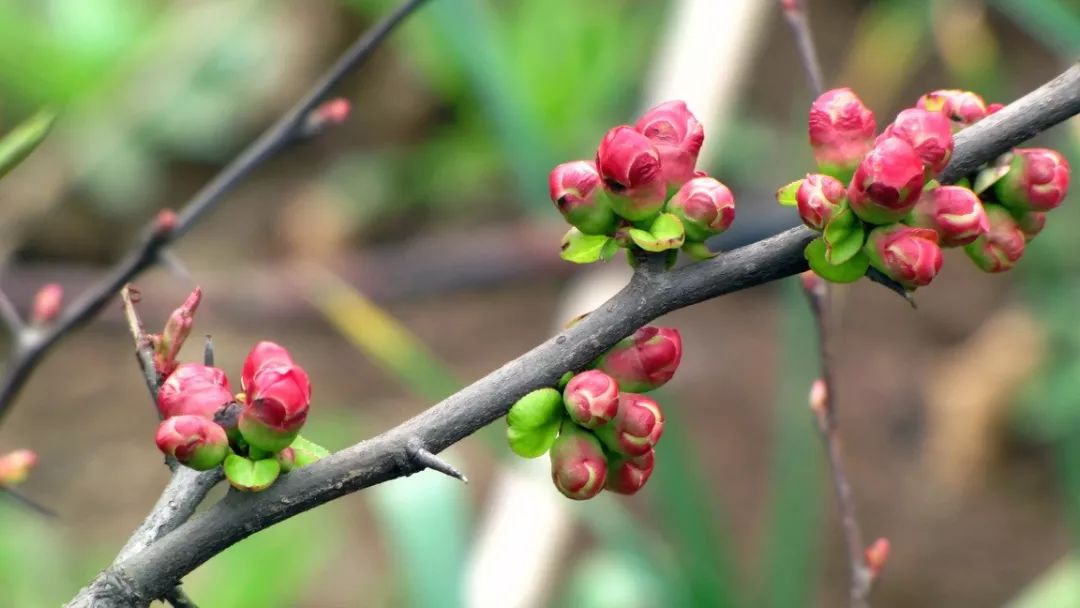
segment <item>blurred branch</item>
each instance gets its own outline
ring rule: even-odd
[[[786,19],[793,33],[795,40],[811,90],[815,97],[824,92],[824,78],[810,26],[807,5],[807,0],[781,0],[781,5]]]
[[[4,291],[0,290],[0,320],[7,328],[10,333],[14,336],[20,335],[24,328],[24,323],[13,304]]]
[[[397,25],[426,0],[407,0],[375,26],[354,42],[300,101],[269,128],[184,205],[176,216],[163,212],[152,224],[144,241],[118,263],[109,273],[64,309],[54,323],[39,331],[21,331],[13,338],[13,348],[0,388],[0,419],[5,414],[35,368],[50,348],[73,330],[90,320],[106,306],[123,285],[159,261],[166,247],[177,238],[189,231],[201,217],[211,210],[247,176],[276,153],[308,134],[307,118],[338,82],[352,70],[366,60]]]
[[[186,574],[236,542],[292,516],[358,490],[418,472],[424,466],[409,455],[420,448],[436,454],[503,416],[515,400],[531,390],[555,385],[564,371],[584,366],[627,335],[658,316],[712,298],[806,271],[803,249],[816,234],[802,226],[709,260],[664,273],[652,273],[644,263],[625,288],[580,322],[448,398],[390,430],[289,474],[263,492],[252,494],[232,492],[200,516],[185,523],[144,550],[113,565],[82,590],[69,605],[106,607],[143,605],[167,592]],[[1080,108],[1080,66],[1075,66],[1062,75],[994,115],[960,132],[948,175],[954,177],[992,159],[1021,140],[1019,135],[1048,127],[1071,116],[1059,108],[1072,107],[1074,115]]]

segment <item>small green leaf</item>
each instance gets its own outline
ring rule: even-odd
[[[1003,164],[1005,165],[990,166],[978,172],[974,180],[974,184],[971,188],[976,194],[980,194],[988,189],[995,183],[1008,174],[1011,168],[1011,164]]]
[[[17,126],[0,140],[0,178],[5,175],[22,161],[37,147],[47,134],[55,120],[57,114],[50,110],[42,110]]]
[[[778,189],[776,193],[776,198],[778,203],[783,206],[790,206],[792,207],[797,205],[796,196],[798,190],[801,185],[803,180],[800,179],[790,183]]]
[[[864,275],[869,267],[869,260],[865,253],[860,250],[846,261],[836,265],[829,263],[826,257],[826,244],[821,237],[815,239],[806,247],[804,254],[812,270],[821,277],[831,282],[840,283],[848,283],[855,282]]]
[[[276,480],[280,473],[280,464],[277,460],[272,458],[254,461],[235,454],[230,454],[225,460],[223,469],[229,482],[237,490],[256,492],[266,489]]]
[[[508,412],[507,419],[508,424],[512,427],[525,430],[539,428],[561,420],[563,405],[562,394],[554,388],[544,388],[530,392],[517,401]]]
[[[297,436],[290,446],[294,450],[295,458],[294,468],[298,468],[309,465],[330,455],[330,452],[324,447],[304,438],[301,436]]]
[[[560,256],[565,260],[574,263],[584,264],[609,259],[614,253],[617,247],[611,237],[603,235],[587,235],[572,227],[562,239]]]
[[[851,209],[845,205],[843,209],[831,219],[824,229],[823,236],[826,247],[825,255],[828,262],[833,265],[841,264],[849,260],[860,251],[865,240],[865,231],[860,221]]]
[[[687,241],[681,249],[696,260],[702,260],[709,259],[719,254],[712,251],[702,242],[693,242]]]
[[[685,239],[685,229],[680,219],[675,215],[668,213],[661,213],[651,223],[648,230],[637,228],[631,228],[628,233],[632,241],[643,250],[656,253],[680,248],[683,244]]]
[[[535,458],[547,453],[557,438],[562,419],[558,419],[548,424],[534,428],[521,428],[510,425],[507,429],[507,439],[512,451],[523,458]]]

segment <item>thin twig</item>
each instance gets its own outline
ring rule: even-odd
[[[121,289],[121,296],[125,315],[135,347],[135,353],[147,387],[152,400],[156,402],[157,395],[160,389],[160,378],[154,363],[154,353],[152,344],[145,331],[134,305],[138,300],[139,294],[132,285],[127,285]]]
[[[0,320],[7,328],[14,341],[16,341],[24,328],[24,323],[15,307],[4,291],[0,289]]]
[[[367,59],[394,28],[426,0],[407,0],[348,48],[338,60],[313,86],[297,104],[272,125],[183,206],[169,230],[160,230],[156,222],[150,229],[150,236],[114,266],[110,272],[77,299],[70,303],[51,326],[30,340],[17,340],[0,388],[0,419],[7,412],[32,372],[50,348],[74,329],[90,320],[107,305],[122,286],[159,261],[162,250],[174,240],[187,232],[247,176],[281,149],[305,136],[304,126],[307,116],[342,78]]]
[[[802,226],[716,257],[652,277],[639,272],[621,292],[570,328],[393,429],[286,475],[265,491],[253,494],[231,493],[200,516],[190,520],[131,558],[120,560],[96,578],[73,599],[69,606],[105,608],[136,605],[167,593],[178,580],[215,555],[248,536],[295,515],[361,489],[416,472],[422,466],[399,456],[418,441],[435,454],[504,416],[513,402],[530,391],[555,385],[564,371],[584,366],[626,336],[658,316],[712,298],[793,275],[808,269],[802,250],[817,234]],[[1022,141],[1016,134],[1048,128],[1080,111],[1080,66],[1075,66],[1062,75],[992,116],[1006,115],[1007,119],[987,124],[988,118],[959,133],[952,163],[969,167],[981,165]]]
[[[805,0],[780,0],[785,17],[792,31],[795,41],[811,91],[817,96],[824,92],[824,78],[809,23],[808,10]]]
[[[173,608],[198,608],[197,604],[188,596],[181,586],[178,585],[165,595],[164,598]]]

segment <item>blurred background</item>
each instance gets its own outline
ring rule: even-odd
[[[563,224],[546,197],[546,174],[557,161],[591,157],[603,132],[664,98],[686,98],[707,129],[703,167],[733,188],[739,214],[724,246],[734,247],[795,225],[795,214],[774,204],[772,192],[813,167],[804,129],[810,96],[790,34],[775,2],[765,0],[432,0],[335,92],[354,102],[348,122],[277,156],[174,247],[187,273],[156,268],[139,278],[144,319],[155,328],[198,282],[206,291],[194,333],[214,335],[218,364],[234,375],[251,344],[265,338],[287,345],[312,375],[316,399],[305,435],[336,450],[388,429],[545,339],[563,322],[597,304],[625,279],[625,268],[577,268],[557,258]],[[796,285],[789,280],[701,304],[661,320],[684,332],[684,364],[662,395],[669,421],[652,481],[639,495],[572,503],[550,486],[545,461],[512,460],[499,422],[446,452],[472,481],[466,486],[430,471],[355,494],[251,537],[211,560],[184,581],[201,606],[576,606],[834,606],[846,604],[848,574],[822,453],[805,400],[817,363],[812,321]],[[1080,536],[1080,298],[1080,201],[1074,191],[1013,272],[984,276],[958,252],[948,253],[942,277],[917,294],[919,310],[868,281],[838,291],[835,314],[841,436],[866,538],[889,537],[894,550],[874,595],[875,606],[1080,606],[1080,561],[1069,556]],[[152,0],[0,0],[0,132],[49,104],[63,113],[43,147],[0,183],[0,285],[24,311],[43,282],[58,281],[72,298],[134,244],[139,229],[162,208],[179,206],[296,99],[352,40],[396,3],[386,0]],[[0,428],[0,451],[33,448],[41,460],[21,492],[59,513],[49,519],[0,496],[0,606],[58,606],[105,566],[152,505],[168,477],[152,439],[156,423],[117,304],[49,354]],[[1080,10],[1071,0],[813,0],[811,17],[828,82],[853,87],[876,112],[880,126],[927,90],[960,86],[1006,103],[1055,76],[1080,54]],[[1080,121],[1074,119],[1035,140],[1060,150],[1080,168]]]

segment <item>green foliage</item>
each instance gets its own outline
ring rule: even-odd
[[[629,236],[637,246],[646,251],[656,253],[671,250],[676,250],[683,245],[685,238],[685,229],[680,219],[672,213],[660,213],[649,225],[648,230],[633,228],[629,230]]]
[[[804,254],[812,270],[826,280],[838,283],[848,283],[857,281],[864,275],[869,267],[869,259],[864,252],[860,250],[852,257],[840,264],[833,264],[829,262],[827,255],[827,246],[823,238],[819,237],[807,245]]]
[[[50,110],[42,110],[26,120],[0,139],[0,178],[7,174],[31,153],[43,140],[48,133],[56,117],[55,113]]]
[[[576,228],[571,228],[564,236],[561,243],[560,258],[573,263],[584,264],[609,260],[617,250],[617,243],[613,238],[603,235],[587,235],[581,232]]]
[[[276,459],[272,458],[253,460],[231,453],[225,460],[223,467],[226,477],[231,485],[235,488],[244,491],[260,491],[269,487],[277,478],[281,471],[280,464]]]
[[[855,257],[861,250],[866,238],[865,230],[862,223],[854,213],[851,208],[845,205],[827,224],[823,232],[823,239],[826,246],[825,259],[830,265],[841,266]]]

